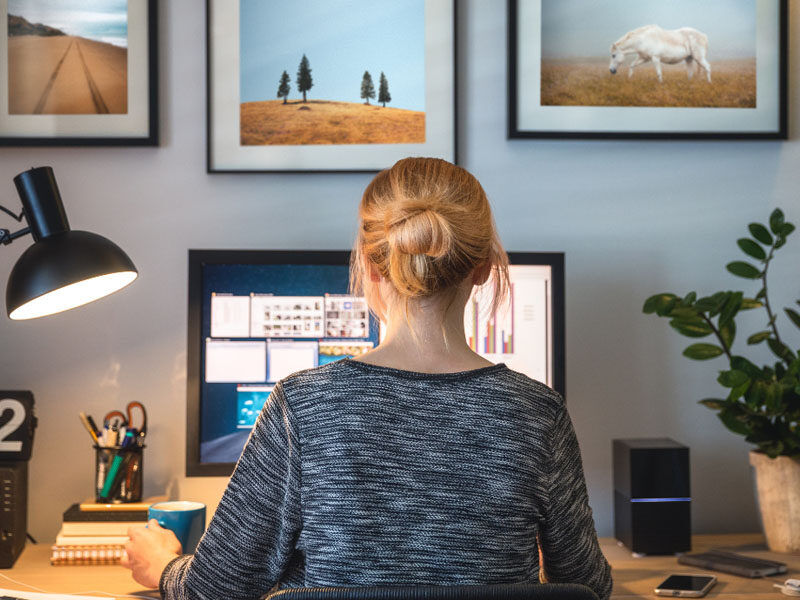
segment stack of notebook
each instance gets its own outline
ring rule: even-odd
[[[93,502],[72,505],[64,512],[62,526],[51,549],[51,565],[78,565],[115,564],[119,562],[128,539],[127,531],[130,526],[146,524],[149,505],[162,499],[149,499],[139,503],[115,504],[97,504]]]

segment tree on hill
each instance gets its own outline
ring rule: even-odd
[[[383,72],[381,72],[379,83],[378,101],[385,107],[386,103],[391,101],[391,97],[388,86],[388,81]]]
[[[303,96],[303,102],[306,103],[306,92],[313,87],[313,82],[311,74],[311,70],[309,62],[305,54],[303,54],[297,73],[297,88],[299,92],[302,92]]]
[[[365,99],[365,104],[369,104],[369,98],[375,98],[375,90],[372,78],[369,72],[365,71],[362,79],[361,88],[361,98]]]
[[[279,87],[277,93],[277,97],[283,97],[283,104],[287,104],[287,98],[289,94],[290,90],[290,84],[289,86],[290,78],[288,74],[284,69],[279,83]]]

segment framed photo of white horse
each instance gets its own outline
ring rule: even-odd
[[[787,139],[787,72],[788,0],[636,0],[508,0],[509,60],[508,138],[731,139]]]
[[[208,122],[207,172],[212,173],[259,172],[372,172],[387,168],[405,155],[423,155],[456,161],[455,13],[457,0],[293,0],[207,0]]]

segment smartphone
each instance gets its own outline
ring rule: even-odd
[[[705,595],[717,581],[716,577],[712,575],[678,574],[671,574],[654,589],[656,595],[678,597],[701,597]]]

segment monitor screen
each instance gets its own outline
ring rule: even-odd
[[[349,295],[349,251],[277,251],[189,250],[189,286],[187,392],[187,476],[210,475],[230,475],[258,415],[275,383],[292,373],[348,357],[355,357],[378,345],[384,333],[380,323],[369,313],[365,299]],[[564,257],[562,253],[509,253],[511,286],[508,301],[492,315],[486,295],[473,294],[466,306],[465,327],[467,342],[474,351],[492,361],[503,363],[564,393]]]

